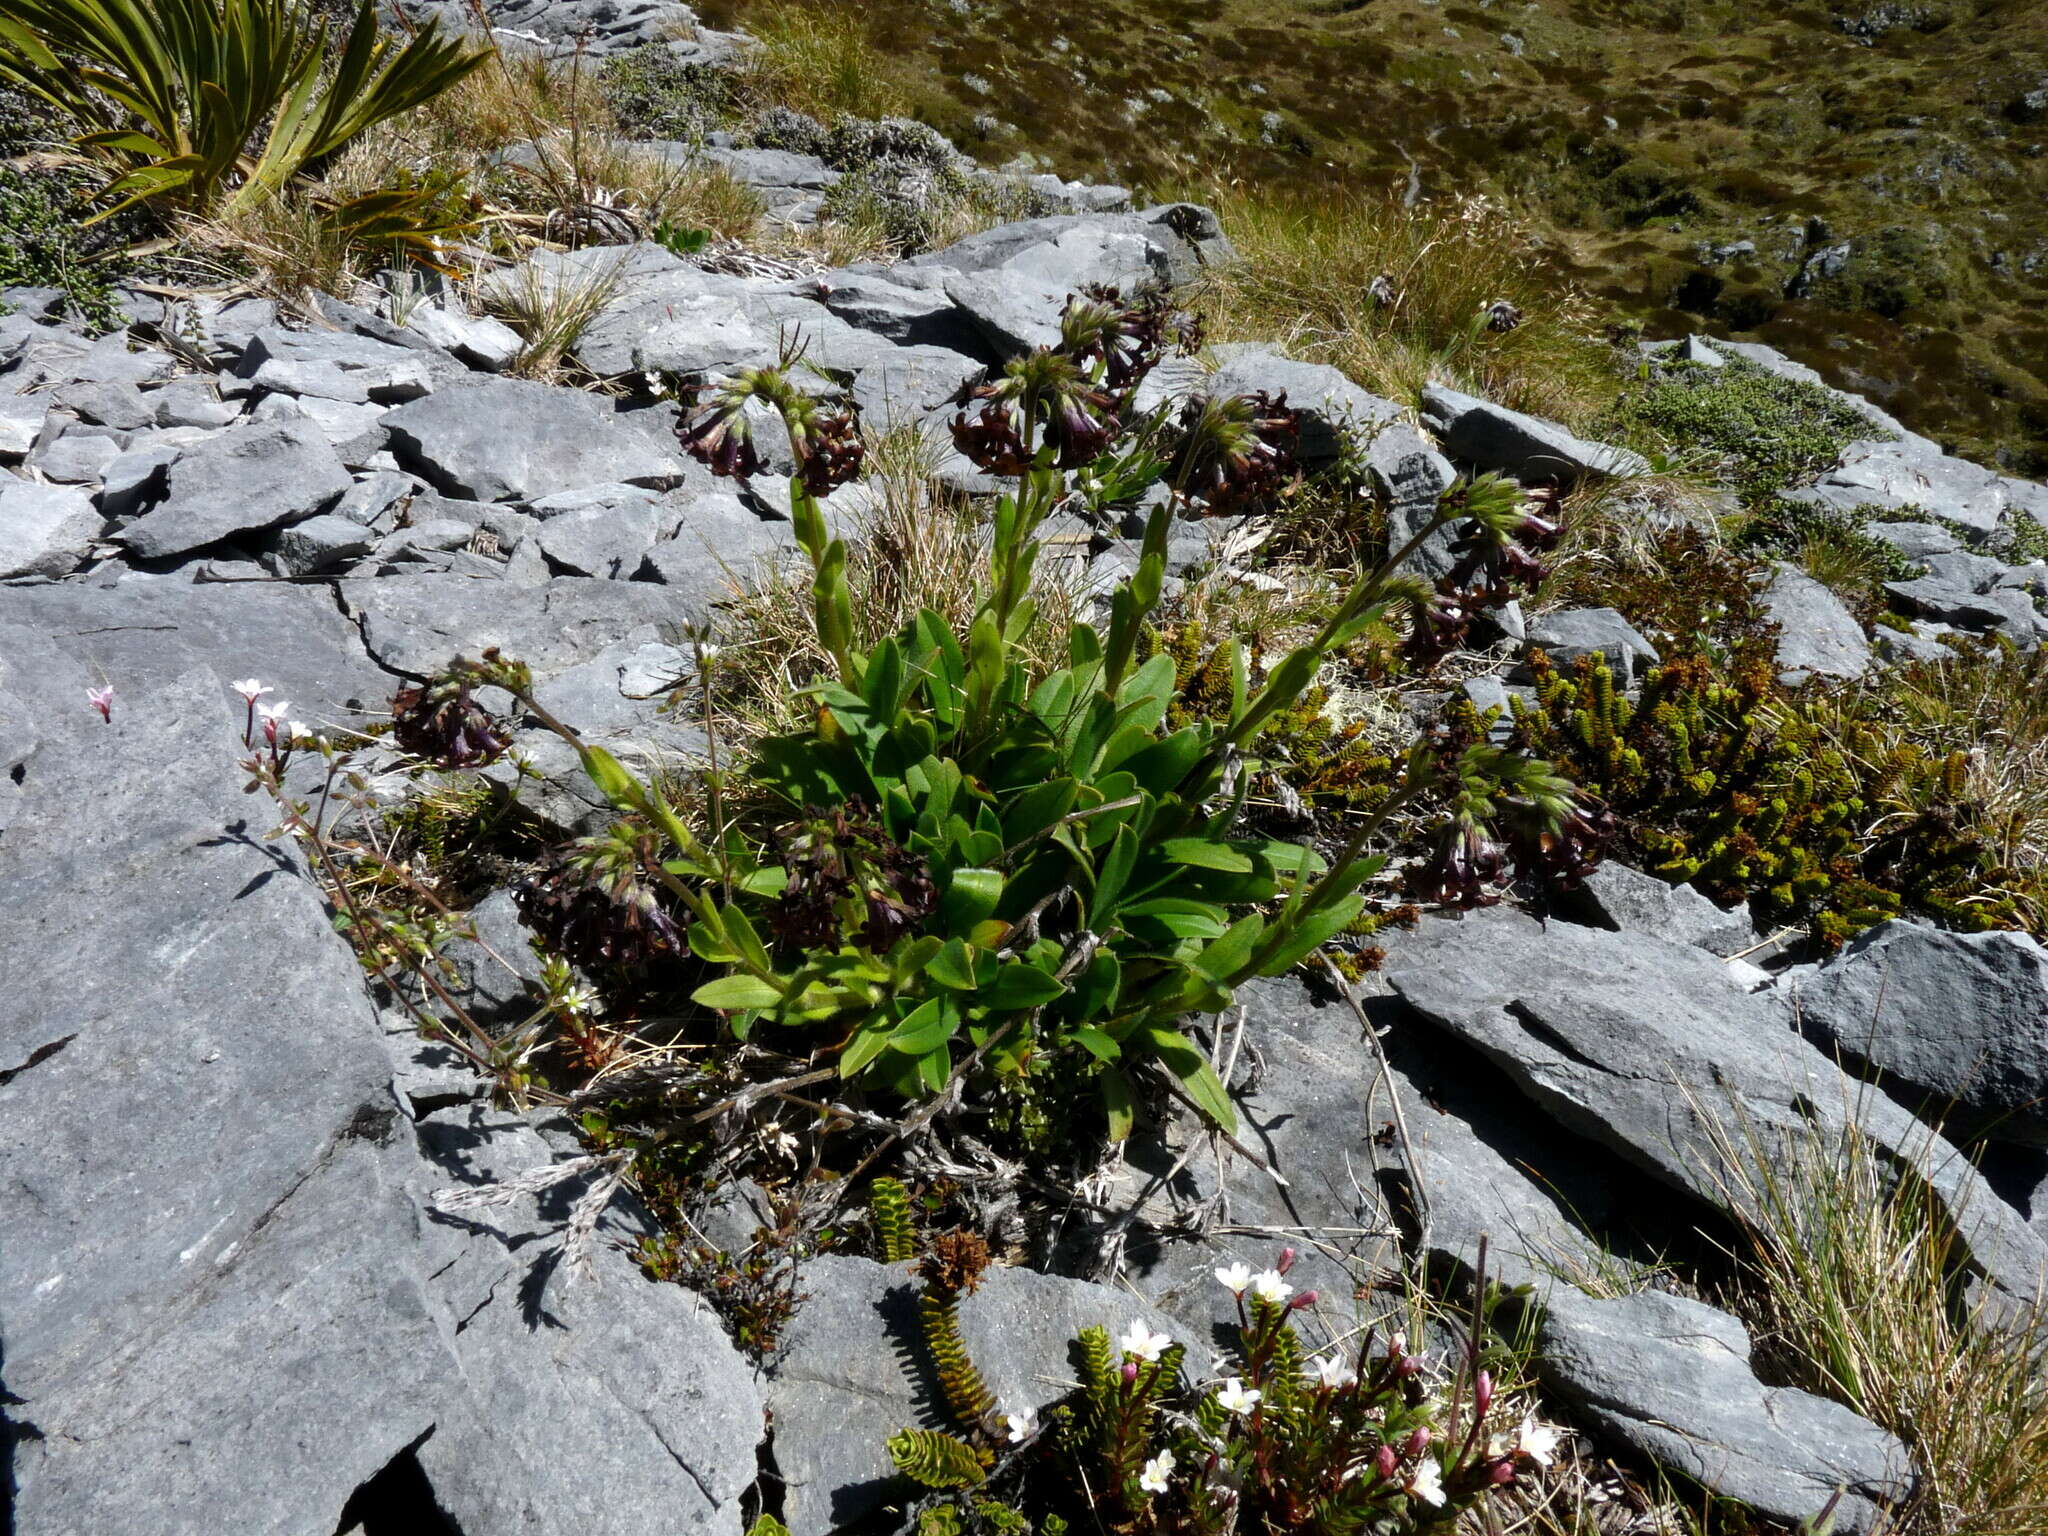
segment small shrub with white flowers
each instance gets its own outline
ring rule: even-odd
[[[1286,1248],[1273,1267],[1257,1273],[1240,1261],[1214,1272],[1238,1306],[1237,1347],[1212,1380],[1188,1382],[1186,1347],[1138,1320],[1113,1340],[1105,1327],[1080,1334],[1081,1387],[1041,1419],[1035,1409],[947,1396],[965,1434],[908,1430],[889,1442],[898,1471],[931,1489],[1000,1487],[1009,1512],[1074,1527],[1205,1536],[1239,1529],[1394,1534],[1428,1528],[1549,1467],[1558,1433],[1526,1415],[1508,1423],[1478,1317],[1448,1368],[1411,1349],[1405,1333],[1367,1328],[1350,1344],[1310,1350],[1295,1327],[1316,1293],[1296,1293],[1287,1278],[1295,1253]],[[961,1508],[978,1512],[990,1497],[977,1493]],[[936,1526],[962,1528],[970,1521],[940,1517]]]

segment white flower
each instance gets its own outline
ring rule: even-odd
[[[272,691],[255,677],[231,682],[228,686],[252,705],[257,698],[268,694]]]
[[[1140,1488],[1147,1493],[1162,1494],[1167,1491],[1169,1477],[1176,1465],[1176,1458],[1171,1450],[1163,1450],[1144,1464],[1138,1480]]]
[[[1252,1280],[1252,1273],[1248,1265],[1242,1262],[1235,1262],[1227,1267],[1217,1269],[1213,1272],[1217,1281],[1227,1290],[1236,1296],[1241,1296]]]
[[[1532,1416],[1525,1417],[1516,1433],[1516,1448],[1519,1454],[1546,1468],[1551,1467],[1560,1437],[1555,1428],[1538,1424]]]
[[[1216,1394],[1218,1404],[1228,1413],[1241,1416],[1249,1413],[1263,1397],[1259,1389],[1246,1389],[1239,1377],[1230,1377],[1223,1389]]]
[[[1038,1431],[1038,1418],[1036,1409],[1029,1404],[1020,1409],[1007,1409],[1002,1416],[1002,1423],[1006,1439],[1012,1444],[1021,1444]]]
[[[1171,1336],[1164,1333],[1152,1333],[1141,1319],[1133,1322],[1127,1332],[1119,1341],[1119,1347],[1125,1356],[1150,1363],[1159,1360],[1162,1351],[1172,1344]]]
[[[561,1006],[572,1013],[587,1013],[598,1004],[598,995],[593,987],[586,985],[578,985],[568,989],[561,994],[559,1001]]]
[[[286,718],[290,708],[289,701],[279,700],[274,703],[258,706],[256,712],[259,717],[267,721],[276,721]]]
[[[1307,1362],[1308,1371],[1325,1389],[1340,1390],[1356,1384],[1358,1380],[1357,1374],[1340,1356],[1314,1357]]]
[[[1268,1269],[1255,1277],[1250,1285],[1257,1299],[1279,1305],[1292,1293],[1293,1288],[1277,1270]]]
[[[1445,1502],[1440,1465],[1434,1458],[1426,1458],[1416,1468],[1404,1490],[1409,1496],[1440,1508]]]

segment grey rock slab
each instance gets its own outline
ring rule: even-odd
[[[878,272],[847,271],[825,274],[820,300],[826,308],[852,326],[900,344],[938,346],[970,353],[985,346],[977,329],[941,288],[906,285]]]
[[[749,148],[723,148],[707,146],[696,151],[695,158],[702,163],[721,168],[741,183],[762,190],[795,189],[805,191],[824,191],[840,180],[840,174],[815,156],[777,149]]]
[[[59,386],[47,393],[51,402],[77,415],[81,420],[121,431],[130,431],[154,424],[155,408],[152,400],[135,385],[127,382],[78,383]]]
[[[1880,1525],[1882,1508],[1903,1502],[1913,1487],[1910,1458],[1903,1443],[1839,1403],[1792,1388],[1764,1386],[1751,1368],[1751,1340],[1739,1320],[1701,1302],[1653,1290],[1607,1300],[1561,1291],[1550,1299],[1537,1338],[1538,1374],[1606,1436],[1703,1486],[1790,1526],[1818,1514],[1842,1487],[1833,1527],[1845,1533],[1865,1533]]]
[[[94,501],[107,517],[127,517],[141,514],[163,498],[168,488],[168,467],[190,446],[206,436],[202,428],[170,428],[147,434],[135,433],[130,446],[108,464],[102,474]]]
[[[257,582],[218,585],[127,574],[116,584],[101,584],[98,574],[85,580],[12,588],[0,600],[0,620],[17,623],[63,644],[92,673],[95,686],[111,682],[121,698],[142,699],[196,667],[206,666],[222,679],[260,678],[292,705],[292,715],[316,726],[353,726],[386,708],[397,681],[370,661],[357,631],[326,587]],[[264,574],[252,565],[246,574]]]
[[[1554,612],[1528,622],[1526,643],[1532,648],[1541,648],[1560,668],[1594,653],[1605,657],[1611,673],[1625,686],[1637,679],[1660,660],[1657,650],[1615,609],[1597,608]]]
[[[1214,1279],[1214,1268],[1233,1261],[1267,1268],[1284,1245],[1298,1250],[1289,1283],[1319,1299],[1296,1319],[1298,1331],[1313,1345],[1346,1337],[1361,1321],[1358,1295],[1399,1256],[1392,1233],[1411,1224],[1416,1184],[1427,1190],[1431,1218],[1425,1244],[1432,1260],[1465,1274],[1476,1266],[1480,1237],[1489,1239],[1489,1274],[1509,1285],[1548,1289],[1558,1268],[1591,1267],[1599,1251],[1580,1222],[1604,1220],[1624,1183],[1533,1115],[1507,1104],[1399,1017],[1392,999],[1366,999],[1364,1011],[1390,1047],[1392,1072],[1384,1077],[1355,1013],[1341,1002],[1317,1000],[1298,979],[1249,982],[1237,995],[1246,1012],[1246,1043],[1263,1061],[1256,1088],[1236,1085],[1242,1138],[1289,1181],[1285,1190],[1230,1151],[1201,1151],[1207,1132],[1177,1116],[1165,1135],[1135,1138],[1111,1206],[1127,1205],[1151,1177],[1166,1172],[1193,1140],[1198,1149],[1168,1190],[1154,1194],[1143,1213],[1155,1226],[1135,1231],[1124,1248],[1121,1280],[1185,1324],[1190,1336],[1217,1351],[1236,1347],[1237,1305]],[[1179,1235],[1215,1195],[1221,1182],[1235,1233],[1208,1239]],[[1386,1130],[1395,1120],[1396,1094],[1415,1142],[1403,1149]]]
[[[658,487],[679,483],[686,473],[675,455],[660,450],[646,435],[621,422],[600,400],[586,392],[521,380],[491,379],[459,387],[451,386],[389,412],[383,422],[399,462],[451,496],[478,501],[529,500],[576,488],[615,482]]]
[[[232,424],[243,413],[244,401],[223,399],[214,379],[193,375],[174,379],[151,391],[146,397],[153,409],[155,424],[161,427],[188,427],[217,428]]]
[[[1423,417],[1452,459],[1514,474],[1528,482],[1555,481],[1570,484],[1586,479],[1647,474],[1649,463],[1633,451],[1579,438],[1562,426],[1430,383],[1423,390]]]
[[[851,395],[863,427],[871,432],[935,418],[941,423],[951,421],[954,397],[983,373],[983,364],[966,354],[943,347],[916,345],[879,348],[851,369]]]
[[[2038,611],[2026,593],[2006,588],[1978,594],[1966,586],[1928,576],[1907,581],[1886,581],[1885,590],[1906,612],[1960,628],[1976,631],[1999,629],[2024,645],[2031,643],[2040,628]]]
[[[266,562],[279,575],[298,577],[321,573],[370,553],[377,537],[359,522],[329,512],[280,529],[270,539]]]
[[[971,237],[943,250],[913,259],[914,263],[949,268],[959,275],[945,279],[944,293],[979,326],[988,343],[1008,357],[1058,342],[1058,318],[1068,299],[1092,284],[1111,285],[1129,294],[1140,288],[1175,281],[1176,259],[1186,245],[1164,225],[1134,215],[1099,217],[1058,215],[1004,226]]]
[[[1579,891],[1560,902],[1560,907],[1571,919],[1612,931],[1648,934],[1695,946],[1725,958],[1754,946],[1758,937],[1753,923],[1744,910],[1725,911],[1692,887],[1670,883],[1622,864],[1604,863],[1583,881]]]
[[[402,335],[415,337],[426,344],[445,351],[473,367],[486,372],[502,372],[518,356],[524,344],[519,334],[501,320],[486,316],[473,316],[458,309],[435,303],[421,303],[412,308],[396,326]]]
[[[353,486],[334,504],[333,513],[368,527],[384,527],[390,520],[390,508],[421,489],[411,476],[393,471],[374,471],[359,476]]]
[[[1891,545],[1909,560],[1924,561],[1933,556],[1957,553],[1962,550],[1962,544],[1953,532],[1936,524],[1904,521],[1892,522],[1874,520],[1867,523],[1862,530],[1866,535]]]
[[[126,331],[116,331],[103,336],[92,342],[83,355],[66,365],[70,378],[88,382],[143,384],[169,378],[176,370],[176,363],[169,353],[149,347],[133,347]]]
[[[83,560],[91,543],[103,533],[107,521],[84,490],[72,487],[20,482],[0,482],[0,580],[32,576],[55,577],[67,574]]]
[[[1958,1130],[2048,1147],[2048,951],[2025,934],[2009,932],[1952,933],[1900,919],[1866,930],[1797,987],[1799,1025],[1817,1045],[1880,1071],[1901,1091],[1933,1100]]]
[[[388,436],[382,422],[389,408],[375,403],[355,403],[310,396],[272,394],[264,397],[249,414],[249,422],[258,423],[298,420],[313,422],[327,439],[346,468],[359,469],[385,448]]]
[[[808,1297],[787,1329],[767,1381],[765,1399],[775,1424],[775,1461],[785,1484],[785,1520],[794,1536],[823,1536],[909,1491],[895,1474],[884,1441],[902,1427],[945,1424],[945,1410],[915,1364],[923,1348],[916,1312],[917,1285],[906,1266],[887,1266],[856,1257],[822,1256],[803,1265],[797,1282]],[[1084,1327],[1101,1326],[1117,1337],[1135,1320],[1171,1334],[1175,1326],[1135,1298],[1106,1287],[1017,1268],[993,1268],[959,1305],[959,1326],[968,1350],[1002,1407],[1044,1409],[1067,1394],[1078,1375],[1072,1341]]]
[[[640,626],[651,623],[676,630],[708,621],[709,599],[692,592],[645,582],[614,582],[595,578],[559,577],[532,589],[452,575],[419,575],[342,581],[342,600],[359,623],[370,654],[387,669],[414,678],[438,673],[457,655],[475,656],[490,645],[530,665],[541,680],[586,660]]]
[[[1836,595],[1825,585],[1787,563],[1775,562],[1761,597],[1767,618],[1780,627],[1775,650],[1781,680],[1792,686],[1813,676],[1844,680],[1860,677],[1873,665],[1871,651],[1860,624]]]
[[[35,444],[44,429],[49,410],[46,396],[0,393],[0,463],[17,462],[26,455]]]
[[[1891,663],[1939,660],[1954,654],[1953,650],[1942,643],[1941,636],[1961,633],[1948,625],[1923,620],[1913,622],[1908,630],[1899,630],[1880,625],[1874,632],[1873,643],[1876,653]]]
[[[291,331],[271,326],[257,332],[241,355],[229,392],[272,391],[351,404],[399,404],[426,394],[434,387],[428,365],[413,351],[365,336],[323,331]]]
[[[1829,1057],[1796,1034],[1784,998],[1743,992],[1718,959],[1702,950],[1648,935],[1613,933],[1567,924],[1542,925],[1518,913],[1496,907],[1453,922],[1434,918],[1387,941],[1386,979],[1418,1014],[1491,1060],[1566,1132],[1613,1150],[1658,1181],[1724,1210],[1736,1200],[1721,1174],[1726,1153],[1785,1158],[1813,1141],[1844,1135],[1851,1118],[1876,1145],[1921,1167],[1927,1188],[1954,1224],[1967,1259],[2009,1298],[2031,1299],[2048,1275],[2048,1249],[1948,1143],[1879,1090],[1855,1085]]]
[[[62,484],[96,484],[121,452],[121,445],[117,438],[69,429],[53,439],[46,438],[28,457],[28,466],[43,479]]]
[[[204,669],[118,693],[111,726],[77,704],[96,672],[69,653],[30,650],[18,633],[0,650],[17,662],[15,678],[50,700],[45,741],[27,767],[25,804],[0,847],[0,951],[9,957],[9,985],[0,1001],[0,1057],[15,1074],[0,1089],[0,1323],[7,1341],[8,1418],[35,1431],[15,1442],[15,1517],[24,1530],[99,1530],[113,1509],[166,1533],[215,1531],[226,1508],[242,1530],[285,1533],[330,1526],[352,1490],[436,1422],[422,1361],[444,1348],[416,1276],[398,1271],[365,1231],[404,1232],[409,1218],[389,1163],[395,1113],[358,966],[287,851],[253,836],[237,770],[240,722],[230,694]],[[279,1028],[280,999],[291,999],[291,1028]]]
[[[1898,441],[1859,440],[1848,445],[1839,463],[1793,496],[1840,510],[1916,511],[1962,527],[1970,538],[1980,542],[1998,531],[2008,499],[2002,477],[1976,464],[1944,453],[1927,440],[1908,436]]]
[[[781,559],[796,549],[794,528],[788,521],[760,517],[736,493],[716,492],[690,498],[681,505],[679,522],[673,537],[651,547],[638,574],[640,578],[700,592],[713,600],[741,585],[751,584],[764,563]]]
[[[624,1536],[645,1531],[654,1510],[663,1529],[740,1536],[740,1496],[756,1479],[764,1420],[753,1372],[702,1300],[677,1286],[647,1281],[626,1250],[654,1227],[631,1199],[619,1198],[598,1223],[587,1276],[557,1262],[557,1228],[592,1179],[580,1175],[534,1200],[453,1213],[435,1207],[435,1191],[508,1179],[562,1160],[541,1133],[519,1117],[476,1103],[439,1109],[418,1122],[419,1169],[409,1186],[422,1210],[417,1262],[432,1275],[435,1297],[458,1322],[449,1345],[458,1369],[443,1376],[436,1431],[415,1452],[437,1504],[461,1531],[526,1531],[538,1536]]]
[[[678,514],[658,493],[639,488],[621,486],[608,488],[613,494],[561,512],[544,511],[547,501],[532,504],[534,514],[546,518],[536,536],[540,549],[552,566],[565,574],[622,579],[633,576],[650,547],[674,531]]]
[[[311,422],[288,421],[231,428],[187,449],[167,468],[167,493],[157,506],[114,536],[139,557],[150,559],[180,554],[241,534],[259,532],[316,514],[335,502],[353,483],[322,431]]]

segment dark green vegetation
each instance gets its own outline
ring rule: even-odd
[[[1719,0],[1542,0],[1512,7],[1408,0],[998,0],[863,7],[839,3],[864,18],[916,110],[986,161],[1032,152],[1065,175],[1115,175],[1155,192],[1229,182],[1257,191],[1416,188],[1426,197],[1481,191],[1509,202],[1545,234],[1555,268],[1660,331],[1755,335],[1818,367],[1832,383],[1873,393],[1912,427],[2029,473],[2048,464],[2048,97],[2048,10],[2029,0],[1960,0],[1905,9],[1849,0],[1758,6]],[[707,19],[745,24],[768,0],[721,0]]]

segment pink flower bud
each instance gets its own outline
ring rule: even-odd
[[[1404,1378],[1411,1378],[1418,1375],[1423,1371],[1425,1364],[1423,1357],[1418,1355],[1402,1356],[1397,1366],[1397,1374]]]
[[[1121,1378],[1127,1384],[1134,1382],[1138,1374],[1138,1366],[1135,1360],[1125,1360],[1121,1367]]]
[[[1490,1373],[1482,1368],[1477,1374],[1474,1391],[1475,1414],[1482,1419],[1489,1410],[1494,1397],[1494,1385]]]
[[[1291,1270],[1296,1258],[1296,1250],[1291,1246],[1287,1246],[1282,1249],[1274,1268],[1277,1272],[1284,1276]]]
[[[1516,1473],[1512,1459],[1503,1459],[1492,1464],[1487,1472],[1491,1484],[1504,1486],[1514,1481]]]
[[[1410,1458],[1418,1458],[1426,1451],[1432,1440],[1431,1431],[1426,1427],[1417,1427],[1409,1436],[1404,1447],[1405,1455]]]
[[[1312,1289],[1296,1295],[1288,1304],[1289,1310],[1300,1310],[1313,1306],[1318,1298],[1318,1292]]]
[[[90,706],[101,714],[103,721],[111,724],[111,708],[114,696],[114,687],[110,684],[102,688],[88,689],[87,695]]]
[[[1393,1481],[1398,1474],[1399,1464],[1396,1453],[1390,1445],[1382,1444],[1375,1454],[1373,1466],[1376,1474],[1381,1481]]]

